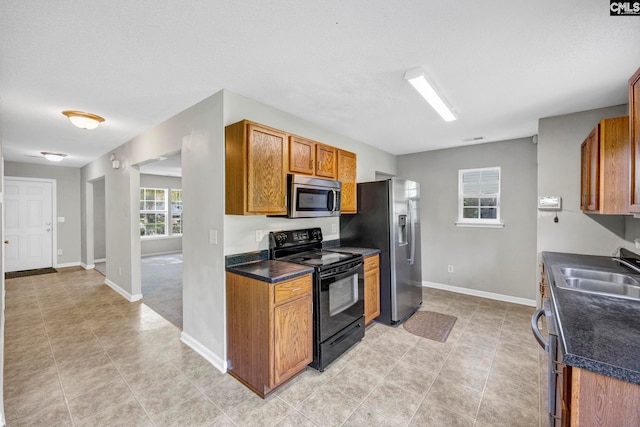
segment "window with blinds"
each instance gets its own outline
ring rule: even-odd
[[[500,219],[500,184],[501,172],[500,167],[492,167],[488,168],[468,169],[459,170],[458,215],[458,220],[457,225],[496,226],[502,226]]]

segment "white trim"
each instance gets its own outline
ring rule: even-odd
[[[459,227],[485,228],[504,228],[505,224],[501,222],[497,223],[492,223],[470,222],[455,222],[455,225]]]
[[[105,279],[104,283],[106,284],[121,295],[126,298],[129,302],[133,302],[138,301],[142,299],[142,294],[138,294],[132,295],[110,280],[106,278]]]
[[[80,262],[72,262],[68,263],[64,263],[58,264],[54,267],[57,268],[64,268],[71,267],[82,266],[82,263]]]
[[[96,269],[95,268],[95,264],[87,264],[81,263],[81,266],[86,270]]]
[[[475,296],[523,305],[536,307],[537,304],[536,300],[529,299],[494,293],[472,289],[442,284],[434,282],[422,281],[422,286],[425,287],[444,290],[452,292]]]
[[[183,331],[181,334],[181,341],[186,345],[190,347],[204,358],[222,373],[226,373],[227,369],[227,365],[225,361],[212,352],[198,341]]]
[[[95,259],[93,260],[95,265],[95,263],[106,262],[106,258],[102,258],[100,259]]]

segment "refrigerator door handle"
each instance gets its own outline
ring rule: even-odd
[[[409,215],[408,221],[410,224],[411,231],[410,232],[410,257],[407,261],[409,265],[413,265],[414,261],[415,253],[415,225],[413,217],[412,205],[411,200],[407,200],[407,205],[408,217]]]

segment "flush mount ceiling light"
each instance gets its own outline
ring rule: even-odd
[[[68,117],[72,124],[79,128],[84,129],[93,129],[97,128],[99,124],[105,121],[105,119],[97,115],[80,111],[70,110],[66,110],[61,113]]]
[[[62,160],[67,156],[66,154],[58,153],[45,152],[41,152],[41,153],[47,160],[57,162]]]
[[[422,68],[418,67],[406,72],[404,76],[413,86],[427,101],[445,121],[453,121],[457,119],[452,112],[447,106],[440,96],[436,92],[427,80],[425,76],[425,72]]]

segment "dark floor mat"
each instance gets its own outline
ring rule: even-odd
[[[5,272],[5,279],[11,279],[15,278],[31,276],[38,275],[53,273],[57,273],[57,269],[50,267],[48,268],[44,268],[28,270],[19,271],[11,272]]]

